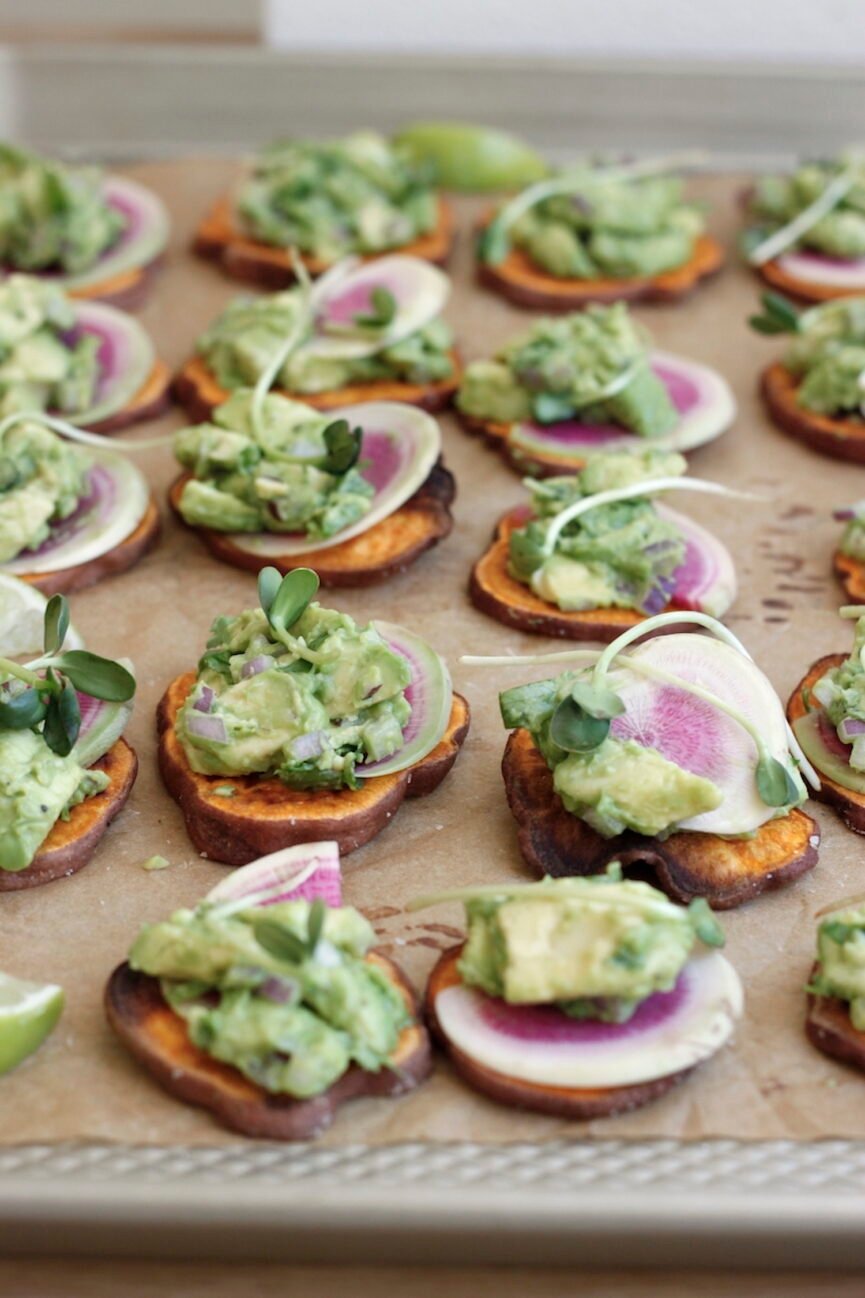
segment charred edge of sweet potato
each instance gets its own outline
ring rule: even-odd
[[[524,507],[519,507],[506,514],[497,524],[492,544],[473,567],[469,583],[470,598],[477,608],[505,625],[525,632],[583,641],[608,642],[645,618],[634,610],[612,608],[565,612],[540,598],[531,589],[510,575],[507,568],[510,535],[515,529],[525,524],[531,513]]]
[[[104,579],[127,571],[141,560],[157,543],[161,529],[161,518],[155,497],[151,496],[145,514],[135,529],[127,537],[106,553],[79,565],[47,572],[20,575],[20,579],[34,586],[44,594],[69,593],[83,589],[99,582]]]
[[[613,1116],[633,1110],[657,1099],[685,1079],[692,1070],[688,1069],[644,1083],[608,1088],[569,1088],[546,1085],[512,1077],[489,1068],[455,1046],[442,1028],[436,1013],[436,1000],[440,993],[461,982],[456,964],[463,947],[459,945],[444,952],[431,972],[425,995],[425,1014],[432,1036],[449,1055],[458,1074],[471,1086],[497,1103],[565,1119],[580,1121]]]
[[[717,274],[724,264],[725,254],[722,245],[710,235],[701,235],[695,242],[691,257],[681,267],[652,276],[618,279],[605,277],[589,280],[558,278],[538,268],[523,250],[513,247],[503,262],[493,266],[477,260],[477,276],[479,281],[518,305],[550,311],[569,311],[594,303],[610,303],[618,300],[672,302],[689,295],[701,281]],[[481,224],[481,229],[489,222],[489,216]]]
[[[367,1072],[355,1064],[323,1094],[304,1100],[272,1094],[245,1077],[239,1070],[215,1059],[191,1044],[184,1020],[173,1012],[164,999],[157,979],[135,972],[125,962],[114,971],[106,986],[104,1002],[108,1022],[132,1054],[164,1090],[185,1103],[207,1109],[222,1125],[248,1136],[280,1140],[305,1140],[317,1135],[330,1125],[343,1103],[365,1097],[397,1097],[422,1083],[432,1071],[431,1045],[425,1028],[416,1021],[402,1031],[394,1057],[395,1068],[384,1068],[378,1073]],[[419,1009],[414,991],[401,969],[381,954],[371,953],[369,958],[382,967],[397,986],[415,1020]]]
[[[165,255],[160,254],[150,262],[140,267],[134,267],[102,280],[69,290],[69,296],[74,299],[89,301],[97,301],[123,310],[132,310],[143,304],[150,292],[153,281],[160,269]]]
[[[833,554],[833,568],[851,602],[858,604],[865,603],[865,564],[838,550]]]
[[[424,553],[449,535],[454,524],[450,509],[456,490],[454,476],[439,462],[416,493],[398,509],[361,534],[327,549],[283,556],[268,555],[260,557],[242,549],[233,542],[232,535],[207,528],[192,527],[214,556],[233,566],[256,573],[264,566],[274,566],[283,574],[301,565],[314,569],[324,587],[365,587],[385,581],[406,570]],[[179,503],[183,487],[190,475],[182,474],[170,488],[169,503],[183,524]]]
[[[818,303],[850,296],[860,296],[864,289],[844,288],[834,285],[801,279],[784,268],[777,259],[773,259],[755,268],[759,276],[772,287],[801,301]]]
[[[421,797],[433,792],[450,771],[469,730],[470,714],[467,702],[455,692],[448,729],[439,745],[417,764],[401,772],[365,779],[358,790],[291,790],[277,778],[209,776],[192,772],[175,731],[176,716],[196,678],[192,672],[176,678],[169,686],[157,709],[159,767],[164,783],[181,808],[191,840],[203,855],[231,866],[245,865],[258,857],[295,844],[335,838],[343,855],[367,843],[384,829],[406,797]],[[230,784],[236,791],[233,797],[218,796],[212,790]]]
[[[848,1003],[838,998],[817,995],[809,992],[807,996],[807,1009],[805,1021],[805,1033],[812,1044],[826,1055],[865,1072],[865,1033],[856,1029],[851,1021]],[[817,970],[816,962],[812,969],[812,978]]]
[[[110,784],[102,793],[89,797],[72,809],[67,820],[58,820],[31,863],[25,870],[13,873],[0,872],[0,892],[16,891],[39,886],[73,874],[88,864],[98,844],[112,821],[124,807],[137,775],[138,761],[134,751],[121,737],[93,767],[108,773]]]
[[[106,418],[87,425],[88,430],[105,434],[119,431],[139,422],[156,418],[167,410],[171,404],[171,378],[168,366],[163,361],[156,359],[146,382],[127,405]]]
[[[553,777],[527,730],[516,730],[508,737],[502,767],[508,802],[518,827],[518,842],[526,862],[537,875],[568,876],[598,874],[613,860],[619,860],[624,868],[651,869],[658,886],[676,901],[686,903],[696,897],[705,897],[716,910],[736,907],[766,891],[786,885],[816,865],[820,831],[815,821],[799,808],[763,825],[752,840],[729,840],[713,834],[679,832],[662,841],[628,831],[607,840],[566,810],[553,787]]]
[[[450,378],[423,385],[391,380],[378,380],[320,393],[293,393],[284,389],[273,389],[275,393],[304,403],[320,411],[328,411],[366,402],[391,401],[413,405],[432,413],[440,411],[448,405],[459,385],[461,370],[458,354],[455,349],[452,354],[454,372]],[[214,409],[231,396],[231,392],[221,387],[201,357],[195,356],[186,362],[173,380],[172,389],[175,398],[193,422],[201,422],[209,419]]]
[[[810,796],[831,806],[838,814],[846,826],[856,833],[865,834],[865,795],[848,789],[828,778],[818,768],[821,784],[820,790],[810,790]],[[824,656],[815,662],[793,691],[787,705],[787,718],[791,725],[808,711],[804,697],[805,692],[811,689],[818,679],[832,668],[840,665],[847,657],[843,654],[832,654]]]
[[[235,223],[229,198],[221,198],[214,206],[198,227],[192,246],[193,253],[220,265],[224,272],[232,277],[256,283],[269,288],[284,288],[296,282],[289,250],[259,242],[243,233]],[[440,198],[438,222],[435,230],[403,246],[387,250],[377,256],[397,254],[414,256],[442,266],[449,258],[454,238],[454,216],[449,204]],[[305,254],[301,258],[310,275],[315,277],[324,273],[331,264]],[[376,260],[375,254],[361,260]]]
[[[829,457],[857,463],[865,463],[865,420],[851,416],[843,418],[823,415],[807,410],[799,404],[796,397],[799,381],[783,364],[777,362],[766,367],[761,376],[760,390],[772,421],[783,431],[820,453]]]

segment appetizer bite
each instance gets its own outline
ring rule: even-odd
[[[128,178],[103,174],[99,168],[71,166],[4,144],[0,148],[0,263],[5,269],[49,276],[52,283],[75,298],[94,299],[125,307],[137,306],[146,294],[154,270],[168,243],[169,223],[166,209],[154,193]]]
[[[341,903],[338,846],[333,842],[315,842],[251,864],[212,891],[193,909],[180,910],[163,922],[143,926],[126,961],[113,972],[106,989],[105,1006],[109,1023],[136,1058],[165,1090],[187,1103],[206,1108],[225,1126],[255,1138],[306,1140],[327,1128],[344,1102],[360,1097],[394,1097],[417,1086],[431,1073],[430,1039],[418,1019],[415,994],[401,968],[374,949],[375,932],[360,912]]]
[[[788,175],[764,175],[748,190],[744,198],[747,226],[743,239],[745,255],[758,274],[774,288],[808,301],[823,301],[865,293],[865,156],[848,152],[835,158],[807,162]]]
[[[157,357],[150,337],[134,318],[103,303],[73,300],[52,280],[16,273],[0,282],[0,417],[19,411],[46,411],[63,416],[81,427],[104,432],[114,431],[160,414],[169,404],[169,370]]]
[[[817,957],[807,989],[808,999],[805,1031],[812,1044],[824,1053],[865,1071],[865,916],[862,896],[838,904],[820,914],[817,937]]]
[[[833,567],[849,599],[856,604],[865,604],[865,501],[860,501],[833,511],[834,520],[845,523],[841,537],[833,556]]]
[[[865,606],[852,605],[840,608],[840,617],[856,620],[853,647],[849,656],[840,653],[825,655],[815,662],[793,692],[788,703],[787,715],[799,744],[820,778],[819,785],[812,795],[833,807],[847,827],[858,833],[865,833],[865,677],[862,655],[865,648]]]
[[[217,262],[227,274],[272,288],[284,288],[297,277],[292,253],[301,258],[309,274],[317,277],[346,255],[373,257],[395,250],[439,264],[448,259],[454,226],[450,210],[430,186],[430,169],[413,161],[407,150],[372,132],[358,132],[339,140],[278,142],[259,153],[234,195],[222,198],[200,225],[192,248],[202,257]]]
[[[479,433],[519,471],[541,476],[577,472],[597,453],[653,447],[668,451],[690,451],[720,435],[734,419],[735,403],[728,385],[715,371],[696,362],[649,348],[649,339],[622,302],[608,307],[594,307],[559,320],[543,319],[501,349],[491,361],[474,361],[466,367],[455,402],[462,422],[469,431]]]
[[[267,395],[261,385],[255,390],[241,389],[213,412],[212,422],[180,430],[175,440],[175,453],[184,470],[169,492],[171,507],[218,559],[256,573],[269,564],[284,572],[300,566],[312,567],[326,586],[368,586],[401,572],[450,533],[453,525],[450,506],[455,494],[454,478],[440,463],[441,433],[435,420],[417,407],[389,402],[362,403],[329,416],[274,392]]]
[[[431,1030],[467,1083],[497,1102],[568,1119],[592,1119],[626,1112],[660,1097],[726,1044],[742,1011],[743,991],[736,971],[716,950],[693,950],[698,942],[713,949],[723,945],[724,935],[704,900],[683,908],[646,883],[624,881],[615,861],[604,874],[591,879],[546,879],[537,883],[467,888],[421,900],[420,906],[447,900],[465,901],[467,941],[442,954],[429,979],[424,1003]]]
[[[451,329],[440,316],[451,290],[448,277],[432,265],[412,256],[393,255],[363,265],[354,257],[338,263],[307,292],[303,285],[266,297],[236,299],[196,342],[197,355],[183,366],[173,385],[177,397],[192,420],[204,420],[237,389],[255,386],[283,348],[287,336],[297,340],[273,381],[278,394],[301,399],[317,409],[327,410],[364,401],[391,400],[437,410],[448,404],[458,382],[459,366]]]
[[[703,279],[719,271],[725,258],[720,244],[706,233],[702,210],[684,200],[682,181],[670,172],[694,160],[690,156],[607,165],[585,161],[528,187],[491,214],[484,222],[478,244],[478,276],[481,281],[519,305],[548,310],[572,310],[593,302],[623,300],[675,301],[690,292]]]
[[[108,827],[127,800],[137,772],[137,756],[121,736],[130,716],[135,683],[129,663],[109,661],[83,649],[63,649],[70,617],[64,596],[54,595],[45,607],[43,654],[26,664],[6,656],[0,657],[0,810],[4,822],[0,841],[0,892],[34,887],[74,873],[87,864]]]
[[[270,567],[259,574],[260,607],[216,619],[198,668],[173,680],[158,707],[159,763],[165,785],[180,805],[192,841],[202,854],[230,865],[243,865],[263,854],[324,836],[335,838],[344,854],[364,844],[384,829],[404,799],[430,794],[448,773],[469,730],[469,707],[453,690],[446,665],[430,646],[406,629],[379,620],[359,627],[350,616],[312,602],[319,583],[314,571],[298,567],[283,578]]]
[[[801,312],[783,296],[772,293],[762,296],[763,312],[750,320],[752,327],[764,334],[790,333],[793,337],[782,359],[769,365],[761,375],[761,391],[774,424],[822,454],[841,459],[865,463],[865,388],[861,382],[865,367],[865,296],[827,303]]]
[[[732,558],[722,543],[694,521],[650,499],[656,493],[676,488],[721,495],[738,495],[717,484],[679,477],[688,466],[678,453],[648,451],[599,454],[578,474],[524,482],[531,493],[531,504],[510,510],[498,523],[491,546],[473,568],[468,592],[477,607],[507,625],[524,631],[581,640],[608,641],[623,629],[668,608],[692,609],[723,618],[736,595],[736,577]]]
[[[157,503],[143,475],[124,454],[105,445],[104,439],[37,411],[23,411],[0,418],[0,570],[28,582],[47,594],[75,591],[131,568],[156,544],[161,524]]]
[[[464,662],[482,665],[575,664],[559,676],[508,689],[500,695],[502,718],[510,734],[502,766],[509,805],[517,823],[520,848],[527,863],[539,876],[586,875],[601,872],[611,860],[654,873],[660,887],[677,901],[705,897],[714,907],[729,908],[791,881],[816,865],[819,831],[816,822],[800,808],[807,795],[799,767],[816,788],[820,783],[788,726],[774,689],[730,630],[706,614],[666,613],[628,629],[602,651],[576,650],[536,657],[464,658]],[[709,629],[711,635],[675,634],[677,624]]]

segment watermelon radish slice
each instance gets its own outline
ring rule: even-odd
[[[570,1018],[554,1005],[513,1005],[464,985],[449,986],[435,998],[435,1015],[450,1044],[479,1064],[509,1078],[541,1085],[580,1089],[604,1088],[639,1084],[688,1070],[717,1052],[730,1037],[744,1004],[741,983],[731,964],[716,951],[696,955],[688,961],[672,991],[655,993],[642,1003],[628,1022],[620,1024]]]
[[[680,417],[678,424],[668,435],[649,439],[630,432],[618,426],[586,424],[576,420],[565,420],[549,425],[523,423],[512,426],[509,439],[512,448],[528,455],[552,456],[559,460],[574,459],[576,468],[592,454],[626,450],[644,450],[648,444],[660,450],[685,452],[696,448],[717,437],[730,425],[736,414],[735,400],[728,384],[716,371],[700,363],[665,352],[653,351],[651,355],[652,368],[665,385]]]
[[[233,904],[232,909],[263,906],[291,900],[314,900],[318,897],[330,907],[340,907],[342,903],[341,872],[338,844],[334,841],[322,841],[297,845],[265,856],[226,876],[207,895],[205,900],[222,905]]]
[[[677,527],[686,543],[685,561],[672,574],[675,584],[670,597],[671,604],[678,608],[701,611],[720,618],[729,608],[737,595],[737,580],[732,556],[723,544],[711,533],[689,518],[669,508],[659,502],[655,507],[659,515]]]
[[[376,619],[372,624],[392,650],[409,662],[411,681],[405,692],[412,709],[408,723],[403,732],[403,746],[394,754],[378,761],[357,766],[354,771],[360,779],[397,773],[422,760],[439,744],[446,731],[452,708],[452,684],[448,669],[442,658],[420,637],[400,626]]]
[[[133,180],[120,176],[110,175],[105,178],[104,193],[108,204],[120,212],[127,224],[114,244],[87,270],[69,274],[51,273],[51,278],[67,291],[85,288],[129,271],[145,267],[157,259],[165,249],[168,240],[170,225],[167,210],[156,194]]]
[[[123,734],[132,712],[132,700],[122,703],[102,701],[79,692],[77,696],[81,714],[81,725],[73,753],[77,761],[84,767],[90,767],[103,756]],[[129,659],[120,659],[121,664],[133,672],[133,666]]]
[[[133,532],[147,511],[151,491],[142,473],[122,454],[107,450],[88,451],[91,467],[88,477],[88,492],[71,515],[54,526],[48,538],[36,549],[22,551],[16,558],[5,563],[2,570],[13,575],[51,572],[77,566],[108,552]]]
[[[759,756],[754,739],[740,723],[716,706],[670,684],[647,679],[630,671],[619,658],[607,678],[609,686],[622,698],[626,711],[611,722],[612,736],[653,748],[678,766],[711,780],[725,791],[720,807],[681,822],[680,828],[708,833],[740,835],[756,830],[775,814],[775,809],[764,803],[757,789],[755,772]],[[655,637],[628,650],[628,656],[705,688],[750,719],[762,735],[767,753],[789,768],[788,734],[783,709],[772,685],[752,660],[721,640],[700,635],[676,633]]]
[[[865,257],[846,259],[811,251],[804,250],[785,253],[776,259],[775,263],[779,269],[803,282],[832,286],[842,290],[853,292],[865,290]]]
[[[372,402],[344,408],[338,414],[354,426],[359,425],[363,430],[360,460],[362,475],[376,489],[370,510],[354,524],[326,540],[314,541],[302,534],[274,533],[231,533],[232,540],[238,548],[263,559],[313,553],[333,547],[365,532],[401,507],[425,482],[441,454],[441,433],[435,420],[417,407],[393,402]]]
[[[375,260],[319,282],[312,290],[312,305],[316,319],[316,336],[296,352],[329,359],[349,359],[370,356],[418,331],[442,311],[450,293],[450,281],[443,272],[428,262],[410,256],[394,255]],[[374,314],[373,294],[376,289],[386,290],[396,301],[396,312],[390,324],[379,332],[362,331],[355,323],[356,315]]]
[[[817,769],[819,773],[835,783],[856,793],[865,794],[865,773],[856,770],[848,763],[851,746],[842,742],[823,709],[807,712],[793,722],[793,731],[807,758]]]
[[[133,316],[106,305],[96,302],[74,302],[77,323],[75,334],[90,334],[99,340],[98,358],[100,375],[93,406],[69,416],[71,422],[85,426],[100,422],[125,408],[142,388],[151,374],[156,358],[155,348],[148,334]]]

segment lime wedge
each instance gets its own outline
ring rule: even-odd
[[[55,1027],[64,1006],[64,994],[62,988],[53,984],[42,985],[22,980],[0,973],[0,1074],[8,1072],[37,1049]]]
[[[13,657],[41,653],[43,641],[43,619],[47,598],[32,585],[6,573],[0,573],[0,653],[7,657]],[[65,649],[80,648],[84,645],[82,638],[74,628],[70,627],[65,643]]]
[[[432,164],[438,184],[444,188],[469,192],[483,192],[507,189],[520,189],[544,177],[549,171],[548,164],[525,142],[507,133],[483,126],[453,121],[412,122],[395,137],[395,143],[407,147],[416,159]]]

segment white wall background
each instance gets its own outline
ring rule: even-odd
[[[442,52],[568,56],[683,58],[715,59],[732,58],[812,63],[865,64],[865,0],[265,0],[265,29],[269,42],[282,49]]]

